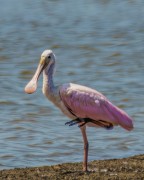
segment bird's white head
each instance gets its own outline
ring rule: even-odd
[[[53,52],[51,51],[53,50],[45,50],[41,55],[40,61],[36,71],[33,77],[30,82],[26,85],[25,90],[26,93],[30,94],[35,92],[37,88],[37,85],[38,79],[43,70],[48,67],[54,62],[55,62],[55,56]]]

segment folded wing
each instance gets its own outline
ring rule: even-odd
[[[98,121],[98,120],[102,120],[113,124],[114,125],[119,125],[128,130],[132,130],[133,128],[132,119],[122,110],[114,105],[103,95],[97,91],[93,89],[83,86],[75,84],[69,83],[71,84],[66,84],[61,87],[60,90],[60,95],[63,102],[68,109],[76,116],[80,118],[89,118]]]

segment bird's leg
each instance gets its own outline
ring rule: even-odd
[[[86,124],[86,123],[91,122],[91,119],[87,118],[83,118],[83,122],[82,120],[83,123],[78,126],[80,128]]]
[[[89,146],[86,133],[86,126],[84,126],[88,121],[89,123],[89,119],[85,118],[85,119],[76,118],[78,119],[75,119],[65,123],[65,125],[66,125],[72,126],[79,123],[83,123],[78,126],[80,127],[83,138],[84,146],[84,153],[83,166],[83,170],[84,172],[89,171],[87,169],[88,155],[88,150]]]
[[[77,119],[72,120],[65,123],[65,125],[73,126],[73,125],[83,122],[83,119],[81,119],[77,118]]]
[[[84,153],[83,166],[83,170],[84,172],[88,171],[87,167],[88,157],[88,151],[89,145],[86,133],[86,126],[84,126],[80,128],[82,133],[84,145]]]

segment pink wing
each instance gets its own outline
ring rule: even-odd
[[[103,95],[97,91],[93,89],[83,86],[75,84],[69,83],[71,84],[66,84],[61,87],[60,90],[60,95],[62,100],[67,108],[71,110],[74,115],[80,118],[89,118],[95,120],[103,120],[107,122],[111,123],[114,125],[119,125],[128,130],[132,130],[133,127],[132,120],[125,112],[114,105]]]

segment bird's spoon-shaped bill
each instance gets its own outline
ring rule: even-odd
[[[37,88],[37,80],[36,79],[32,79],[26,86],[25,88],[25,92],[28,94],[31,94],[35,92]]]
[[[24,91],[29,94],[31,94],[35,92],[37,88],[38,80],[38,79],[40,75],[43,70],[43,65],[39,64],[36,71],[34,75],[27,85],[25,87]]]

